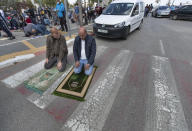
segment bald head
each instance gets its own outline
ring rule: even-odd
[[[51,34],[53,38],[58,39],[59,39],[61,35],[59,31],[56,27],[52,27],[51,30]]]
[[[84,40],[85,40],[87,33],[86,29],[84,27],[80,27],[79,32],[79,37]]]

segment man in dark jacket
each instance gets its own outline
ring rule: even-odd
[[[67,62],[68,49],[67,48],[65,37],[61,35],[61,34],[54,26],[51,30],[51,35],[47,37],[46,58],[45,67],[44,65],[45,69],[49,69],[52,68],[57,62],[57,67],[60,72],[63,72],[65,70]]]
[[[77,74],[81,72],[84,65],[84,67],[86,76],[87,75],[91,75],[93,69],[93,65],[96,54],[96,44],[95,40],[92,36],[88,35],[86,29],[84,27],[80,27],[79,32],[79,36],[76,37],[75,40],[73,48],[73,52],[75,61],[75,67],[74,72]]]

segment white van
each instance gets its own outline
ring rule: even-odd
[[[122,38],[126,39],[128,34],[138,28],[140,28],[143,22],[144,14],[144,2],[141,0],[115,0],[107,7],[99,17],[95,19],[94,23],[93,28],[94,33],[98,36],[104,37],[115,38]]]

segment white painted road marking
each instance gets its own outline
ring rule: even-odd
[[[8,40],[8,38],[1,38],[0,40]]]
[[[95,84],[93,86],[90,91],[85,98],[87,100],[84,102],[79,104],[79,105],[65,124],[62,129],[65,131],[101,131],[104,125],[116,96],[121,85],[128,68],[133,55],[131,52],[127,51],[121,51],[113,60],[112,62]]]
[[[21,41],[17,41],[5,44],[0,45],[0,47],[11,45],[17,43],[24,41],[22,39]],[[27,41],[39,38],[46,37],[47,35],[43,36],[40,36],[27,39],[23,39]]]
[[[168,58],[154,56],[152,60],[153,86],[155,95],[150,98],[155,100],[151,103],[148,103],[154,106],[153,108],[148,110],[149,117],[150,119],[146,125],[146,131],[150,131],[148,130],[155,131],[188,131],[188,127],[185,118],[179,95],[175,81]]]
[[[24,70],[13,75],[1,81],[4,83],[9,87],[11,88],[15,88],[26,80],[27,80],[35,74],[42,70],[44,67],[45,60],[42,60],[42,61],[36,64],[29,67]],[[69,51],[68,54],[72,54],[73,49],[71,48],[73,47],[69,47],[68,50]],[[70,40],[69,41],[68,39],[67,44],[71,43],[74,39]]]
[[[28,55],[15,56],[17,57],[6,60],[2,62],[0,62],[0,69],[8,66],[12,65],[17,62],[21,62],[32,58],[36,56],[33,54],[26,54]]]
[[[162,40],[160,40],[160,44],[161,50],[162,55],[165,55],[165,52]]]
[[[71,70],[73,66],[72,66],[70,67],[69,67],[61,77],[54,83],[53,82],[53,86],[52,84],[51,87],[44,92],[42,96],[38,95],[35,93],[28,97],[27,99],[31,102],[33,103],[38,107],[42,109],[44,109],[52,102],[58,97],[53,95],[52,94],[55,89],[56,89],[61,82],[67,75]],[[103,46],[98,46],[97,50],[98,50],[97,52],[96,59],[100,57],[104,52],[107,48]]]

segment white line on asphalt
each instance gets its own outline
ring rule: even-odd
[[[33,103],[38,107],[42,109],[44,109],[52,102],[58,97],[51,94],[53,93],[53,92],[58,86],[61,82],[66,76],[70,71],[73,66],[69,67],[61,77],[54,83],[52,83],[54,84],[50,86],[50,88],[45,91],[42,96],[38,95],[35,94],[35,93],[31,96],[27,98],[29,101]],[[98,46],[97,50],[98,50],[97,52],[96,59],[100,57],[104,52],[107,48],[107,47],[102,46]]]
[[[160,40],[160,46],[162,55],[165,55],[165,52],[162,40]]]
[[[91,89],[88,93],[86,97],[86,101],[82,103],[79,104],[79,105],[64,125],[62,129],[65,131],[101,131],[104,125],[110,111],[119,89],[130,64],[133,54],[132,52],[127,51],[123,50],[125,51],[122,51],[115,57],[111,63]]]
[[[5,44],[0,45],[0,47],[5,46],[11,45],[17,43],[24,41],[22,40],[20,41],[18,41]],[[43,36],[40,36],[27,39],[23,39],[27,41],[29,40],[38,39],[36,38],[46,37],[47,35]]]
[[[14,64],[15,63],[24,61],[32,58],[36,56],[33,54],[26,54],[28,55],[15,56],[17,57],[6,60],[2,62],[0,62],[0,69]]]
[[[8,38],[1,38],[0,40],[8,40]]]
[[[188,127],[185,118],[180,98],[175,81],[171,67],[170,63],[168,59],[163,57],[154,56],[152,60],[153,81],[154,91],[155,95],[151,98],[149,99],[153,99],[155,100],[151,103],[148,104],[154,105],[154,109],[149,109],[148,112],[150,120],[146,126],[146,131],[152,130],[153,131],[188,131]]]
[[[29,67],[24,70],[13,75],[7,78],[6,78],[3,80],[1,81],[4,83],[9,87],[11,88],[15,88],[16,87],[22,83],[26,80],[28,79],[38,72],[44,68],[44,61],[46,60],[42,60],[42,61],[36,64]],[[68,48],[69,53],[68,51],[68,53],[71,54],[72,52],[72,46]],[[67,43],[68,44],[73,41],[75,40],[73,38],[72,40],[68,40]]]

